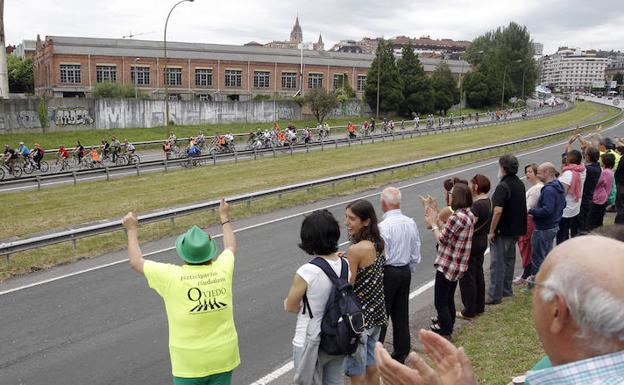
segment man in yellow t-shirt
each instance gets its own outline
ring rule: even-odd
[[[163,298],[169,325],[169,347],[174,385],[190,384],[197,385],[231,385],[232,370],[240,364],[237,334],[233,317],[232,279],[234,266],[234,255],[236,251],[236,242],[232,227],[228,218],[229,206],[222,198],[219,210],[223,232],[224,251],[217,257],[217,243],[206,233],[195,225],[176,240],[176,251],[185,263],[183,266],[144,260],[138,242],[138,220],[135,211],[128,213],[121,222],[127,230],[129,257],[132,268],[146,277],[149,286]]]

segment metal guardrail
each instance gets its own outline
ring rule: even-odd
[[[409,135],[409,137],[428,135],[432,133],[440,133],[498,125],[502,125],[513,122],[538,119],[573,108],[572,104],[567,104],[562,108],[551,109],[546,112],[533,115],[524,118],[520,116],[497,121],[485,121],[481,124],[456,125],[439,128],[403,130],[396,130],[385,133],[363,136],[353,139],[346,138],[315,141],[310,143],[258,149],[254,150],[245,150],[219,154],[209,154],[193,157],[197,161],[211,161],[214,165],[218,159],[233,158],[236,163],[239,156],[253,156],[255,160],[259,154],[271,153],[275,156],[278,151],[288,151],[292,154],[294,150],[304,149],[308,152],[310,148],[320,147],[323,151],[325,146],[332,146],[336,147],[341,144],[372,142],[392,137],[393,139],[398,136],[402,139]],[[0,187],[33,182],[37,182],[37,188],[41,189],[42,182],[60,179],[73,178],[74,184],[79,181],[78,177],[86,175],[106,174],[106,179],[109,180],[112,172],[129,170],[136,171],[138,176],[141,172],[141,168],[163,166],[166,172],[170,165],[181,165],[188,162],[188,158],[182,156],[181,158],[154,160],[126,166],[109,166],[90,169],[83,169],[66,171],[54,173],[25,176],[0,181]]]
[[[464,150],[442,155],[406,162],[310,181],[293,184],[277,188],[264,190],[231,197],[227,199],[230,204],[245,203],[250,206],[252,200],[273,195],[278,195],[299,190],[331,184],[334,189],[336,183],[347,180],[352,180],[374,174],[410,167],[457,157],[469,155],[485,151],[490,151],[544,139],[572,132],[578,128],[583,129],[609,123],[624,115],[624,110],[610,118],[579,127],[573,127],[531,137],[472,149]],[[75,249],[77,239],[118,231],[122,229],[121,219],[109,222],[96,224],[74,229],[14,241],[0,244],[0,255],[4,255],[9,264],[11,254],[60,243],[72,241]],[[220,204],[218,200],[206,202],[177,208],[173,208],[140,216],[138,221],[143,224],[167,220],[173,220],[177,217],[207,210],[216,210]]]

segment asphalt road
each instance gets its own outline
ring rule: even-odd
[[[0,285],[0,385],[25,384],[171,384],[167,342],[167,327],[163,304],[157,294],[148,288],[144,278],[133,272],[124,260],[126,253],[120,252],[8,281]],[[247,385],[262,377],[290,360],[295,317],[283,311],[282,304],[295,270],[309,258],[296,247],[303,212],[326,206],[342,221],[345,203],[365,195],[378,206],[378,190],[275,212],[235,222],[238,245],[234,284],[235,318],[239,335],[242,365],[235,371],[233,383]],[[452,174],[469,179],[477,172],[489,176],[495,184],[497,171],[496,158],[396,184],[403,187],[403,211],[416,219],[422,236],[422,263],[412,278],[412,287],[418,287],[433,278],[434,243],[430,232],[424,229],[418,195],[431,194],[441,199],[441,181]],[[558,161],[563,145],[558,144],[519,155],[521,165],[533,162]],[[173,238],[167,238],[144,246],[144,252],[152,252],[173,246]],[[152,253],[149,258],[159,261],[179,263],[173,250]],[[624,124],[608,131],[610,136],[624,136]],[[432,293],[424,293],[423,298],[432,302]],[[212,228],[210,233],[217,234],[220,229]]]
[[[145,162],[164,159],[162,151],[156,150],[136,152],[141,158],[141,173],[163,171],[164,165],[146,165]],[[0,185],[0,192],[10,192],[38,189],[37,181],[26,181],[20,182],[16,181],[5,185]],[[40,184],[41,188],[51,187],[75,183],[72,175],[60,178],[43,179]],[[346,136],[346,129],[334,129],[323,148],[334,148],[333,140],[343,140]],[[425,135],[448,132],[448,119],[445,119],[445,125],[442,129],[438,130],[436,121],[432,130],[426,130],[426,122],[420,122],[420,133]],[[76,178],[78,182],[102,180],[108,177],[102,169],[101,173],[93,174],[78,174]],[[136,170],[121,170],[110,167],[110,178],[116,178],[137,175]],[[413,129],[413,122],[409,121],[405,124],[405,131],[395,125],[395,139],[400,140],[403,135],[410,135],[406,132]],[[529,116],[549,114],[554,111],[549,107],[545,107],[534,112],[530,109]],[[234,156],[225,155],[217,158],[216,163],[231,163],[235,161]],[[276,156],[282,156],[290,153],[288,147],[276,148]],[[251,160],[254,155],[247,155],[240,153],[237,160]],[[492,123],[488,117],[482,116],[480,121],[482,125]],[[259,153],[257,158],[272,157],[272,152]],[[169,164],[169,169],[180,169],[180,164]],[[313,151],[323,150],[321,146],[313,146],[308,150]],[[352,141],[352,145],[360,145],[359,133],[358,138]],[[304,148],[293,149],[294,153],[308,151]],[[475,122],[467,122],[465,129],[471,128]],[[212,159],[206,159],[204,165],[212,165]],[[382,131],[379,126],[374,133],[379,135]],[[338,147],[348,146],[348,143],[339,143]],[[520,113],[515,113],[510,117],[518,118]],[[381,142],[382,138],[376,138],[374,143]],[[41,176],[54,176],[49,172]],[[13,181],[12,177],[4,177],[8,181]],[[459,124],[455,124],[454,129],[460,128]],[[238,148],[244,147],[243,143],[239,143]],[[386,136],[385,141],[394,139]],[[49,161],[51,166],[55,162]],[[370,140],[366,141],[363,143],[370,143]],[[32,175],[38,175],[37,171]]]

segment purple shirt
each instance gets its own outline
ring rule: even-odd
[[[610,169],[604,168],[601,173],[598,182],[594,191],[592,203],[602,205],[606,203],[611,192],[614,172]]]

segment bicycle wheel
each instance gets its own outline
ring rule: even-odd
[[[23,171],[24,173],[29,175],[30,174],[33,172],[35,168],[32,163],[28,162],[26,162],[23,167]]]
[[[39,170],[43,173],[44,173],[48,172],[49,168],[49,166],[47,162],[42,160],[41,162],[40,160],[40,166]]]
[[[16,178],[17,178],[21,177],[22,173],[22,168],[19,166],[14,166],[13,169],[12,175]]]
[[[0,180],[4,180],[5,174],[4,167],[0,166]]]
[[[118,155],[115,162],[116,166],[123,166],[128,164],[128,160],[126,156],[124,155]]]
[[[140,164],[140,158],[139,156],[134,154],[135,155],[130,156],[129,160],[129,164],[136,165],[136,164]]]

